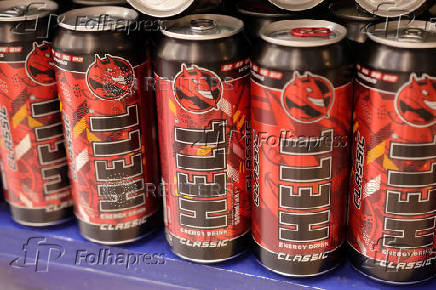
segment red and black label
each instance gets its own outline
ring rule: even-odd
[[[158,66],[164,69],[155,73],[159,122],[161,162],[165,187],[165,218],[167,233],[167,238],[175,253],[186,258],[203,262],[210,262],[228,259],[244,250],[247,246],[247,235],[250,225],[250,207],[248,178],[250,171],[248,162],[250,136],[249,113],[249,63],[248,59],[211,67],[185,63],[177,64],[161,61]]]
[[[1,149],[3,173],[8,191],[8,201],[13,208],[12,212],[16,220],[30,225],[55,223],[66,218],[66,209],[72,207],[72,201],[66,156],[60,109],[56,86],[51,45],[46,42],[25,44],[0,47],[0,97]]]
[[[358,82],[356,94],[354,125],[353,165],[349,214],[350,229],[348,239],[350,246],[360,255],[358,268],[367,273],[380,279],[395,282],[407,282],[424,280],[434,274],[436,256],[435,247],[436,203],[436,77],[424,74],[384,72],[358,66]]]
[[[53,55],[57,66],[56,70],[63,113],[65,133],[77,216],[81,225],[82,234],[93,240],[109,243],[117,243],[135,239],[143,235],[150,225],[151,216],[158,212],[159,206],[156,191],[159,180],[156,153],[156,138],[154,132],[153,100],[149,90],[146,94],[145,84],[149,63],[131,63],[127,57],[116,56],[108,54],[83,55],[69,55],[56,50]]]
[[[320,274],[335,267],[340,261],[340,250],[345,238],[345,212],[349,172],[349,157],[351,124],[352,84],[349,79],[340,81],[336,72],[329,72],[335,79],[314,72],[302,71],[283,72],[267,70],[253,63],[252,70],[251,93],[251,110],[253,133],[253,175],[252,188],[254,205],[252,232],[255,243],[255,254],[266,267],[283,275],[296,276],[310,276]]]

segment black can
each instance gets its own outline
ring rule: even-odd
[[[19,223],[30,226],[44,226],[58,224],[72,217],[72,198],[67,166],[65,148],[52,54],[51,41],[51,29],[56,20],[51,14],[56,12],[58,6],[54,1],[0,1],[0,96],[2,139],[1,153],[3,165],[4,185],[8,190],[7,199],[13,219]]]
[[[243,22],[230,16],[211,14],[195,14],[173,21],[166,21],[162,39],[155,50],[154,67],[159,124],[159,139],[163,181],[165,185],[165,204],[164,208],[167,240],[175,254],[189,260],[204,263],[212,263],[227,260],[245,251],[248,247],[250,223],[249,180],[250,175],[249,156],[250,127],[249,122],[249,54],[246,37],[243,33]]]
[[[72,180],[75,211],[82,235],[89,240],[105,244],[119,244],[134,241],[147,234],[159,224],[160,202],[157,193],[159,178],[155,124],[155,109],[152,92],[145,82],[150,79],[151,67],[146,44],[142,37],[138,37],[137,13],[133,9],[111,6],[101,6],[72,10],[62,15],[59,29],[54,40],[54,57],[60,98],[62,106],[70,175]]]
[[[379,281],[394,284],[412,284],[429,279],[435,275],[436,255],[435,249],[436,201],[436,70],[434,63],[436,56],[436,32],[434,23],[422,21],[392,21],[371,26],[358,67],[354,111],[353,166],[350,191],[348,244],[350,249],[349,256],[354,267],[363,274]]]
[[[265,267],[281,275],[297,277],[317,276],[332,270],[342,262],[344,257],[343,245],[345,241],[346,207],[350,163],[349,162],[353,85],[352,65],[349,57],[345,40],[347,31],[344,27],[332,22],[319,20],[283,20],[264,26],[261,31],[261,43],[255,47],[252,57],[251,95],[252,157],[252,194],[253,202],[252,229],[255,256]]]

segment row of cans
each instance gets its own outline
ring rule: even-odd
[[[250,47],[242,21],[230,16],[214,14],[195,14],[164,22],[160,36],[153,39],[138,27],[138,15],[134,10],[112,6],[72,10],[53,20],[51,16],[59,7],[52,1],[6,0],[0,2],[0,103],[2,174],[12,217],[21,224],[35,226],[52,225],[71,218],[73,203],[82,234],[90,240],[105,244],[118,244],[136,240],[157,228],[160,221],[160,191],[164,194],[164,218],[167,240],[177,255],[196,262],[211,263],[227,260],[250,248],[265,267],[282,275],[304,277],[319,275],[335,268],[343,259],[346,251],[356,269],[373,278],[392,283],[414,283],[432,278],[436,271],[435,234],[436,212],[436,72],[432,60],[436,60],[436,26],[430,21],[394,21],[370,26],[368,33],[369,39],[358,48],[362,56],[356,61],[346,40],[347,28],[333,22],[322,20],[292,20],[274,21],[260,29],[256,43]]]

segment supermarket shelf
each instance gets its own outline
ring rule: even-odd
[[[183,288],[220,289],[299,289],[303,288],[330,289],[346,288],[355,289],[401,289],[370,281],[352,269],[347,263],[329,274],[321,277],[308,279],[292,279],[279,276],[266,270],[256,262],[251,253],[246,253],[232,261],[208,266],[191,263],[180,259],[172,254],[166,243],[162,230],[151,237],[129,245],[120,247],[107,247],[91,243],[82,238],[74,221],[61,226],[41,228],[37,230],[18,225],[11,220],[6,204],[0,204],[0,290],[67,289],[100,289],[111,290],[130,289],[134,290],[149,287],[153,289]],[[84,257],[90,253],[98,255],[99,251],[109,251],[122,257],[133,256],[146,253],[164,255],[165,264],[142,264],[126,267],[120,259],[120,265],[96,263],[90,255],[89,263],[84,262]],[[407,289],[436,289],[436,281],[433,280]],[[41,241],[38,253],[36,247],[22,247],[32,237],[32,242]],[[39,259],[37,268],[33,259],[39,253]],[[24,248],[27,252],[27,260],[24,259]],[[161,263],[164,259],[155,259],[156,262]]]

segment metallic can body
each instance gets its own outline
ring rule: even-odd
[[[41,1],[21,3],[17,1],[5,1],[0,4],[0,10],[5,13],[16,13],[16,17],[11,17],[7,20],[3,18],[0,22],[0,65],[1,139],[2,170],[7,191],[6,197],[14,220],[21,224],[32,226],[44,226],[60,223],[72,217],[72,199],[66,158],[63,132],[53,64],[52,51],[50,40],[50,16],[37,13],[29,16],[29,20],[18,20],[20,12],[23,7],[29,7],[29,11],[39,5],[47,5],[54,11],[58,8],[55,3],[47,1]],[[6,7],[17,7],[15,11],[7,10]],[[32,27],[37,29],[27,30]]]
[[[147,55],[146,43],[134,32],[127,33],[123,30],[81,31],[73,30],[62,24],[54,40],[54,57],[60,97],[62,106],[68,157],[76,213],[82,235],[89,240],[105,244],[119,244],[134,241],[151,232],[159,222],[159,200],[157,193],[159,178],[155,124],[154,102],[150,88],[146,88],[146,81],[150,74],[150,61]],[[136,11],[119,7],[75,9],[65,14],[65,19],[90,15],[96,16],[100,13],[116,18],[115,14],[135,16],[130,21],[136,21]]]
[[[436,44],[431,48],[422,48],[426,43],[398,41],[399,46],[408,45],[417,47],[413,48],[396,47],[394,41],[389,46],[369,39],[363,49],[364,53],[359,61],[355,101],[353,163],[349,208],[349,227],[348,240],[351,261],[354,267],[364,274],[376,280],[392,284],[407,284],[416,283],[430,278],[435,275],[436,256],[435,252],[436,194],[436,71],[432,62],[427,61],[436,58]],[[393,34],[402,35],[397,30],[398,22],[393,22]],[[392,62],[387,59],[397,59],[402,61]],[[415,33],[418,28],[414,27],[410,30]]]
[[[249,62],[245,36],[240,32],[230,36],[217,38],[210,40],[188,40],[164,36],[156,49],[154,68],[156,84],[156,94],[158,106],[160,151],[163,180],[165,187],[165,204],[164,208],[167,239],[175,254],[187,259],[203,263],[212,263],[227,260],[239,254],[248,248],[250,222],[250,207],[248,181],[250,169],[247,163],[249,152],[248,139],[249,129]],[[231,17],[219,15],[200,15],[196,17],[207,19],[212,16],[218,22],[224,17],[238,23],[242,26],[242,22]]]
[[[272,43],[262,35],[262,44],[255,48],[252,59],[251,98],[251,111],[253,134],[252,196],[253,200],[252,233],[254,240],[254,255],[267,268],[281,275],[297,277],[308,277],[320,275],[331,270],[343,261],[343,245],[345,241],[346,200],[348,189],[351,122],[352,87],[352,68],[343,39],[347,32],[342,28],[342,38],[329,45],[319,45],[315,47],[308,47],[296,37],[293,45],[286,45],[289,38],[283,37],[283,45]],[[278,21],[267,27],[282,26],[284,32],[275,32],[271,35],[282,35],[289,32],[293,23],[304,24],[297,31],[311,31],[306,25],[322,32],[329,22],[312,20]]]

